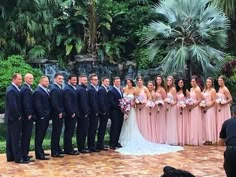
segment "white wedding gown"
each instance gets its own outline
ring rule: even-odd
[[[149,142],[148,140],[144,139],[139,130],[136,120],[136,113],[134,108],[131,108],[130,113],[129,111],[128,119],[124,120],[120,136],[119,141],[122,146],[123,147],[116,150],[116,151],[122,154],[129,155],[151,155],[168,153],[183,150],[183,148],[179,146],[173,146],[165,144],[160,144]],[[134,95],[130,94],[128,95],[123,95],[126,97],[132,100],[134,99]]]

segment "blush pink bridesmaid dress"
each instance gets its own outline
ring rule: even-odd
[[[189,140],[189,112],[187,108],[188,107],[182,108],[181,109],[178,105],[178,103],[183,102],[185,102],[186,98],[183,93],[177,93],[177,116],[178,132],[178,144],[181,145],[185,145],[190,143]]]
[[[190,110],[189,115],[189,133],[189,145],[202,145],[202,140],[203,142],[202,135],[202,130],[203,132],[202,125],[202,117],[201,108],[198,106],[197,106]],[[190,94],[190,98],[191,98],[196,102],[197,97],[194,91],[191,91]]]
[[[139,107],[136,107],[136,116],[137,122],[140,132],[143,136],[145,139],[150,140],[151,138],[151,128],[149,112],[149,107],[148,109],[145,105],[144,107],[140,109]],[[144,89],[140,92],[139,96],[143,97],[145,102],[147,101],[147,96],[144,90]]]
[[[159,108],[157,106],[156,111],[155,117],[156,119],[156,125],[157,141],[158,143],[162,143],[162,144],[166,143],[166,110],[165,105],[164,105]],[[158,92],[156,92],[156,100],[162,100],[164,103],[164,98],[162,98],[162,95]]]
[[[219,138],[220,130],[221,132],[222,125],[224,122],[226,120],[230,118],[231,118],[230,105],[231,104],[226,104],[224,105],[220,105],[222,106],[218,105],[215,107],[217,107],[216,114],[217,130],[217,139]],[[221,93],[218,92],[217,94],[217,98],[220,98],[226,100],[226,98],[225,94]]]
[[[150,134],[151,132],[149,139],[150,137],[149,141],[157,143],[155,142],[158,142],[158,134],[156,126],[157,128],[157,115],[156,117],[157,112],[157,108],[155,107],[151,109],[149,107],[149,112],[150,128]],[[151,93],[152,99],[152,101],[155,102],[156,96],[155,92],[153,92]]]
[[[178,134],[177,117],[177,106],[175,105],[168,105],[167,103],[166,108],[166,136],[166,144],[174,145],[178,145]],[[172,97],[173,99],[173,95],[171,93],[167,93],[167,97]]]
[[[216,143],[217,139],[216,122],[216,109],[215,105],[214,105],[205,112],[202,111],[203,125],[203,140],[209,142]],[[212,98],[210,92],[206,91],[202,93],[204,100],[207,100],[205,101],[210,102]]]

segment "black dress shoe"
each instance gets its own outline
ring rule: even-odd
[[[75,151],[66,153],[64,154],[71,155],[77,155],[81,154],[77,151]]]
[[[111,147],[110,145],[110,149],[115,150],[116,148],[116,147],[112,145]]]
[[[35,162],[35,160],[33,159],[27,158],[22,160],[25,160],[23,161]]]
[[[122,148],[122,146],[119,142],[116,146],[118,148]]]
[[[108,151],[108,148],[106,147],[97,147],[97,149],[99,149],[101,151]]]
[[[91,152],[100,152],[100,150],[98,149],[90,149]]]
[[[84,150],[79,150],[79,152],[85,154],[86,153],[90,153],[92,152],[88,149],[82,149]]]
[[[64,156],[60,154],[53,154],[50,156],[57,158],[63,158]]]
[[[64,154],[66,153],[62,150],[58,153],[63,154]]]
[[[29,162],[30,161],[26,161],[22,159],[18,161],[14,161],[17,163],[22,164],[28,164]]]
[[[15,160],[13,159],[7,159],[7,162],[13,162]]]
[[[39,157],[37,158],[36,156],[36,159],[41,160],[49,160],[51,158],[45,157]]]

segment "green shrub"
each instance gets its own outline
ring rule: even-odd
[[[35,81],[33,87],[37,87],[36,86],[42,73],[39,69],[35,69],[30,66],[29,64],[25,63],[24,59],[22,56],[16,55],[12,55],[5,59],[0,60],[0,113],[3,112],[4,112],[5,102],[5,95],[6,89],[9,85],[11,82],[11,78],[14,73],[19,73],[23,76],[27,73],[31,73],[34,75],[35,79]]]

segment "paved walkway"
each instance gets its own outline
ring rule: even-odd
[[[131,176],[140,177],[160,177],[162,173],[162,170],[165,165],[169,165],[177,168],[184,169],[189,171],[198,177],[224,177],[225,175],[223,168],[223,155],[224,147],[210,146],[195,147],[193,146],[186,146],[184,151],[183,151],[161,155],[147,156],[125,156],[113,151],[104,152],[75,156],[66,156],[62,159],[52,158],[48,161],[35,161],[34,163],[26,164],[16,164],[13,162],[6,162],[5,154],[0,154],[0,177],[10,176],[17,177],[15,176],[26,177],[34,176],[41,177],[45,176],[50,177],[71,177],[78,176],[85,177],[89,176],[94,177],[127,177]]]

